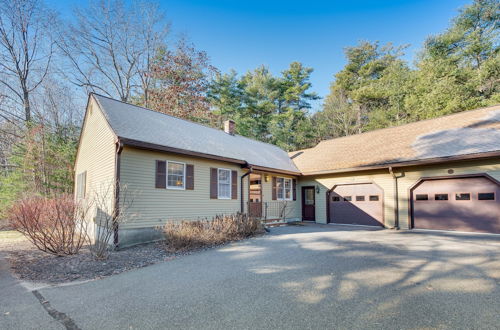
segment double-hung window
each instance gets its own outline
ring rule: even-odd
[[[185,169],[186,165],[183,163],[171,161],[167,161],[167,189],[185,189]]]
[[[218,171],[218,199],[231,199],[231,183],[232,185],[231,178],[231,171],[232,170],[219,168]]]
[[[277,180],[276,184],[277,194],[277,199],[280,200],[292,200],[292,179],[278,177]]]

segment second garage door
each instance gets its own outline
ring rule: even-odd
[[[424,179],[412,189],[413,228],[441,230],[451,230],[473,232],[500,233],[500,203],[498,199],[500,188],[496,181],[486,176],[443,179]]]
[[[383,192],[381,188],[371,182],[364,184],[354,184],[338,185],[333,188],[329,195],[329,223],[365,225],[378,226],[383,226]]]

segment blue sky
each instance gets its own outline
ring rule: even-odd
[[[415,55],[428,35],[439,33],[446,29],[451,19],[457,15],[459,8],[472,2],[463,0],[385,0],[303,1],[221,0],[213,1],[191,0],[172,0],[160,2],[169,20],[172,24],[173,34],[186,34],[198,48],[207,51],[214,65],[224,72],[234,69],[241,74],[264,63],[275,75],[287,68],[290,62],[299,61],[315,69],[311,78],[313,90],[323,97],[327,94],[334,74],[344,66],[345,62],[343,51],[344,47],[357,44],[361,40],[392,42],[396,45],[410,44],[406,57],[409,61],[413,61]],[[50,0],[50,5],[71,19],[71,7],[79,3],[75,0],[69,1]],[[317,110],[321,102],[314,105]]]

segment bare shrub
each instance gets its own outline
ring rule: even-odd
[[[94,258],[102,260],[108,257],[110,248],[114,247],[114,236],[119,226],[129,220],[132,216],[128,211],[133,202],[133,194],[128,190],[126,185],[110,183],[101,185],[100,189],[93,194],[93,204],[96,209],[94,241],[90,246],[90,250]],[[115,194],[119,194],[120,205],[116,209],[114,202]]]
[[[280,219],[284,221],[288,218],[290,217],[294,210],[294,204],[287,201],[284,201],[279,204],[279,219]]]
[[[181,251],[222,244],[230,241],[239,240],[265,232],[263,226],[260,220],[241,213],[231,215],[223,215],[217,216],[210,220],[185,221],[169,222],[162,228],[165,235],[167,249],[174,251]]]
[[[15,203],[9,210],[9,221],[12,227],[21,233],[41,251],[60,256],[76,254],[88,240],[87,228],[88,223],[85,219],[89,206],[75,201],[71,195],[67,194],[51,198],[41,197],[38,196],[25,198]]]

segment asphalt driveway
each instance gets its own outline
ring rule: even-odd
[[[278,328],[315,329],[333,328],[366,329],[405,329],[428,328],[451,329],[497,329],[500,324],[500,236],[378,230],[355,227],[323,225],[274,228],[269,235],[203,252],[100,280],[74,285],[40,289],[33,301],[39,312],[26,315],[24,320],[14,320],[12,315],[0,315],[0,328],[30,328],[37,318],[43,318],[43,327],[94,329],[151,329],[155,328],[240,329],[274,329]],[[8,299],[2,290],[0,300],[2,309],[8,307]],[[51,307],[46,311],[40,308],[40,299]],[[49,310],[55,322],[46,320]]]

